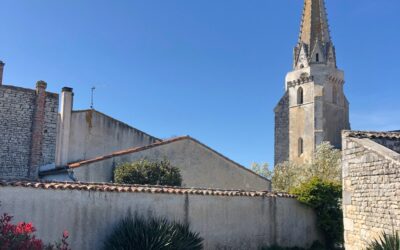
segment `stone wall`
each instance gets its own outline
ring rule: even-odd
[[[313,211],[289,196],[276,195],[262,192],[241,192],[188,189],[181,189],[141,186],[115,186],[100,184],[71,184],[55,183],[51,184],[27,183],[6,183],[0,181],[1,213],[7,212],[15,216],[13,221],[28,221],[33,223],[37,229],[37,236],[47,242],[52,242],[60,237],[64,230],[69,230],[72,249],[86,250],[93,249],[102,249],[102,244],[119,220],[129,215],[139,214],[146,216],[151,215],[189,223],[193,231],[198,232],[204,239],[205,249],[212,250],[216,249],[237,250],[255,250],[264,245],[278,244],[284,246],[295,246],[308,247],[316,240],[320,239],[316,226],[316,219]]]
[[[382,145],[390,149],[399,153],[400,153],[400,139],[392,138],[373,138],[372,140],[377,143]]]
[[[43,116],[35,116],[38,110],[37,105],[38,94],[36,90],[4,85],[0,87],[0,177],[5,178],[37,178],[37,167],[46,164],[53,163],[55,155],[58,105],[58,95],[53,93],[43,92],[43,98],[41,102],[44,106],[41,113]],[[33,141],[33,131],[37,128],[36,134]],[[32,151],[34,141],[36,143],[35,147],[35,152]],[[43,121],[38,119],[42,117]]]
[[[274,146],[275,154],[274,152],[275,157],[274,162],[275,166],[279,164],[289,160],[289,99],[287,91],[284,96],[283,96],[274,110],[275,116],[275,148]]]
[[[176,138],[140,148],[133,148],[74,164],[69,164],[72,170],[75,178],[79,181],[88,182],[111,182],[113,179],[113,171],[119,164],[127,162],[133,162],[141,159],[158,160],[168,159],[172,165],[178,167],[181,171],[184,187],[194,187],[242,190],[271,190],[271,182],[248,169],[234,162],[192,138],[188,137],[179,137]]]
[[[388,144],[392,145],[393,141],[400,140],[400,133],[375,133],[343,132],[343,202],[345,234],[345,242],[347,250],[354,250],[365,249],[368,243],[384,231],[390,233],[394,230],[400,230],[400,154],[382,145]],[[380,143],[375,142],[378,139]]]
[[[43,135],[43,159],[40,165],[45,165],[50,163],[54,163],[55,159],[56,145],[57,131],[58,113],[58,109],[59,101],[58,96],[52,95],[47,95],[46,97],[45,114],[44,119],[45,119]]]

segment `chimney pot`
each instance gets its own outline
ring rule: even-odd
[[[3,72],[5,63],[1,61],[0,62],[0,86],[3,85]]]
[[[47,87],[47,83],[45,81],[39,80],[41,81],[37,81],[36,85],[36,89],[46,89]]]
[[[63,87],[62,90],[62,92],[73,92],[73,88],[69,87]]]

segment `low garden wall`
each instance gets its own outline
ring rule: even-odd
[[[73,250],[96,249],[102,249],[103,242],[112,231],[117,222],[126,216],[135,214],[165,217],[171,220],[176,220],[190,223],[192,230],[198,232],[205,239],[204,243],[205,249],[257,249],[261,246],[276,244],[284,246],[296,246],[307,247],[319,238],[314,212],[289,195],[279,195],[263,192],[251,192],[208,190],[139,186],[128,186],[104,184],[53,183],[10,182],[0,181],[0,213],[7,212],[14,216],[14,222],[22,221],[33,222],[37,229],[37,236],[47,242],[52,242],[59,239],[64,230],[68,230],[70,234],[69,241]]]

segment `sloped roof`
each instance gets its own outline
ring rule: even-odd
[[[225,156],[204,144],[197,140],[189,136],[182,136],[158,142],[145,146],[132,148],[120,151],[117,151],[107,155],[100,156],[95,158],[68,164],[68,168],[76,168],[84,166],[93,163],[105,160],[111,158],[124,155],[138,152],[146,150],[164,145],[173,143],[179,141],[186,140],[190,140],[194,142],[211,151],[217,155],[232,163],[238,167],[255,175],[261,178],[269,181],[269,180],[257,174],[249,169],[234,161]]]
[[[274,197],[295,198],[296,196],[284,193],[280,193],[265,191],[254,191],[232,190],[211,189],[187,188],[164,186],[136,185],[128,185],[104,183],[92,183],[70,182],[51,182],[39,181],[17,180],[0,180],[0,187],[17,187],[41,189],[56,190],[70,190],[93,191],[106,192],[129,193],[149,193],[172,194],[176,194],[183,195],[188,194],[193,195],[216,196],[234,196],[257,197]]]

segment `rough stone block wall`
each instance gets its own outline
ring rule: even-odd
[[[59,103],[58,99],[58,95],[52,94],[47,94],[46,96],[45,115],[44,120],[45,118],[43,136],[43,141],[42,158],[41,165],[45,165],[47,164],[54,163],[55,159],[56,145],[57,132],[58,112],[58,107]]]
[[[30,155],[31,135],[32,120],[35,104],[35,92],[31,90],[7,86],[0,86],[0,176],[4,178],[22,178],[27,176]]]
[[[32,133],[35,109],[36,101],[36,92],[35,90],[3,85],[0,88],[0,178],[29,178],[29,168],[31,159]],[[40,156],[39,163],[44,164],[54,162],[58,105],[58,94],[46,93],[45,119],[44,122],[42,151]]]
[[[368,138],[351,138],[344,136],[343,141],[343,201],[345,236],[345,246],[347,250],[353,250],[365,249],[368,243],[384,231],[391,233],[394,230],[400,230],[400,155],[381,145]]]
[[[274,111],[275,113],[275,161],[275,165],[282,163],[289,160],[289,97],[287,92],[282,98],[278,104]]]

